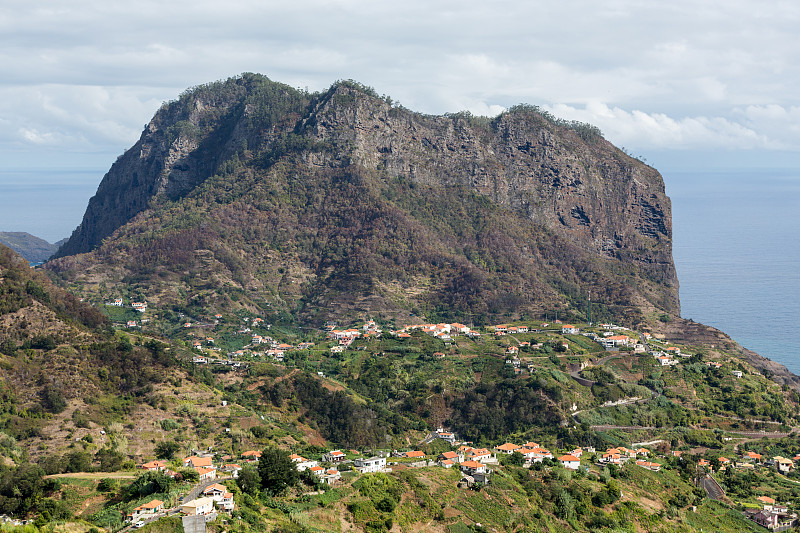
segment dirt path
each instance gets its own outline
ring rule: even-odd
[[[111,473],[95,472],[91,473],[87,472],[79,472],[75,473],[67,473],[43,476],[45,479],[58,478],[67,478],[84,479],[97,480],[109,478],[110,479],[135,479],[136,475],[124,473]]]

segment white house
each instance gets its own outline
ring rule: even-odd
[[[135,508],[126,518],[128,520],[134,522],[153,516],[158,513],[164,510],[163,509],[164,502],[156,499]]]
[[[565,468],[572,470],[578,470],[580,466],[580,459],[571,454],[567,454],[562,456],[557,459]]]
[[[323,454],[322,458],[323,462],[328,462],[337,463],[343,461],[346,457],[345,453],[339,450],[333,450],[324,454]]]
[[[198,515],[206,515],[211,513],[213,510],[214,499],[207,497],[202,497],[186,503],[181,506],[181,512],[187,515],[193,516]]]
[[[370,458],[358,458],[354,460],[354,469],[361,473],[367,473],[382,472],[386,467],[386,457],[372,457]]]

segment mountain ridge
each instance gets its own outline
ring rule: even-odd
[[[377,313],[483,317],[557,310],[582,313],[591,290],[599,312],[629,315],[634,323],[661,312],[679,315],[678,284],[671,255],[670,205],[660,174],[610,145],[592,126],[558,121],[531,106],[519,106],[492,120],[463,114],[437,117],[412,113],[354,82],[337,82],[326,92],[308,95],[258,75],[249,74],[186,91],[178,100],[162,107],[145,129],[141,139],[113,165],[90,202],[82,222],[48,267],[69,279],[91,284],[86,274],[98,261],[74,254],[89,254],[130,279],[142,273],[128,261],[132,255],[173,277],[196,271],[203,260],[224,264],[226,281],[207,287],[226,300],[226,286],[245,293],[248,305],[266,305],[307,321],[313,319],[305,310],[315,306],[334,318],[339,308],[346,313]],[[197,292],[182,300],[175,289],[163,299],[170,305],[187,305]],[[213,257],[186,259],[208,249]],[[152,260],[153,246],[161,250],[161,260]],[[142,235],[148,234],[150,250],[143,248]],[[178,261],[169,255],[179,248]]]
[[[60,246],[65,243],[67,238],[52,244],[45,240],[26,232],[0,232],[0,243],[9,247],[19,254],[31,263],[44,262],[56,253]]]

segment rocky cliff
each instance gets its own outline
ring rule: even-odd
[[[426,116],[396,106],[355,82],[338,83],[322,94],[305,94],[257,75],[250,75],[195,88],[160,109],[137,142],[110,169],[90,202],[82,223],[58,253],[61,257],[92,252],[91,256],[56,261],[50,267],[73,279],[88,280],[87,270],[105,270],[91,279],[127,276],[144,266],[180,275],[206,264],[215,280],[204,285],[218,297],[220,288],[230,286],[296,314],[321,305],[331,314],[343,309],[362,312],[416,308],[447,314],[454,310],[493,315],[559,309],[580,310],[591,290],[599,307],[642,317],[655,312],[679,313],[678,286],[671,254],[671,207],[659,172],[617,150],[589,125],[561,122],[531,106],[518,106],[492,120],[468,115]],[[155,259],[153,249],[164,249]]]

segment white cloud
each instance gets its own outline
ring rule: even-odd
[[[7,0],[0,9],[0,63],[5,74],[0,82],[0,114],[6,122],[0,135],[0,152],[6,152],[16,144],[118,153],[131,144],[162,101],[176,97],[184,88],[249,71],[258,72],[293,86],[321,90],[337,79],[355,78],[413,109],[433,114],[463,110],[492,115],[520,101],[549,107],[557,115],[597,124],[611,140],[635,150],[693,147],[709,149],[800,150],[797,128],[797,88],[800,84],[800,41],[795,37],[800,21],[800,4],[789,1],[730,0],[723,3],[676,0],[666,3],[632,0],[539,2],[455,0],[409,0],[399,3],[358,0],[230,0],[223,5],[213,0],[142,1],[131,3],[76,0],[67,4],[56,0]]]

